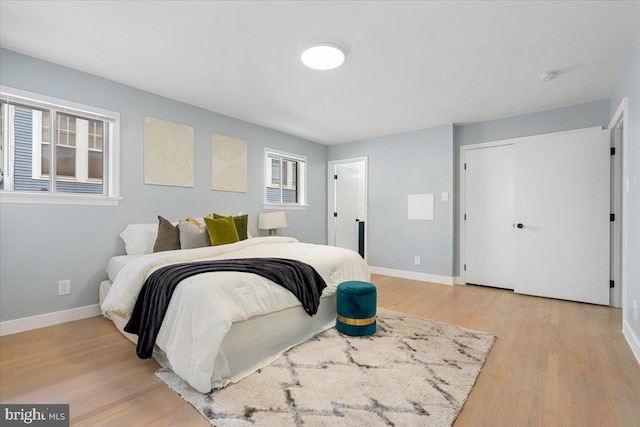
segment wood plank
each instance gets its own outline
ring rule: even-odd
[[[511,291],[475,286],[450,286],[376,275],[371,278],[378,290],[378,306],[496,334],[498,338],[468,399],[454,426],[538,425],[551,426],[640,426],[640,367],[621,333],[621,313],[619,309],[515,294]],[[159,366],[155,361],[137,359],[133,345],[117,331],[109,320],[97,317],[41,329],[0,337],[0,400],[4,403],[70,403],[72,425],[85,426],[174,425],[209,426],[208,422],[194,409],[153,375]]]

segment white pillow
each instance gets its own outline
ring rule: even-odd
[[[153,248],[158,232],[158,224],[154,223],[155,224],[129,224],[119,235],[125,243],[125,250],[128,255],[143,254],[148,254],[153,252]]]

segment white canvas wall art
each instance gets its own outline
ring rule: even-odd
[[[144,184],[190,187],[194,187],[194,128],[181,124],[151,117],[145,117],[144,144]]]
[[[235,192],[247,192],[247,141],[229,136],[213,133],[212,136],[212,175],[211,186],[212,190],[228,191]]]

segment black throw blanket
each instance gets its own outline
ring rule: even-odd
[[[160,268],[152,273],[146,280],[139,294],[130,319],[124,329],[127,332],[138,335],[136,351],[139,358],[144,359],[152,357],[153,348],[173,293],[177,285],[183,280],[197,274],[220,271],[232,271],[253,273],[266,278],[282,286],[292,292],[298,299],[309,316],[316,314],[321,294],[327,284],[313,267],[305,263],[295,260],[276,258],[247,258],[245,259],[217,260],[189,263],[180,263]]]

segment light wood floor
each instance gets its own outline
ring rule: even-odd
[[[472,286],[447,286],[375,275],[371,278],[378,288],[378,305],[390,309],[493,333],[499,336],[475,385],[454,426],[640,426],[640,367],[621,334],[621,310],[598,306],[518,295],[508,291]],[[71,425],[102,426],[208,426],[207,422],[189,405],[152,375],[158,367],[155,361],[137,359],[134,346],[118,333],[109,320],[96,317],[0,338],[0,402],[5,403],[70,403]]]

